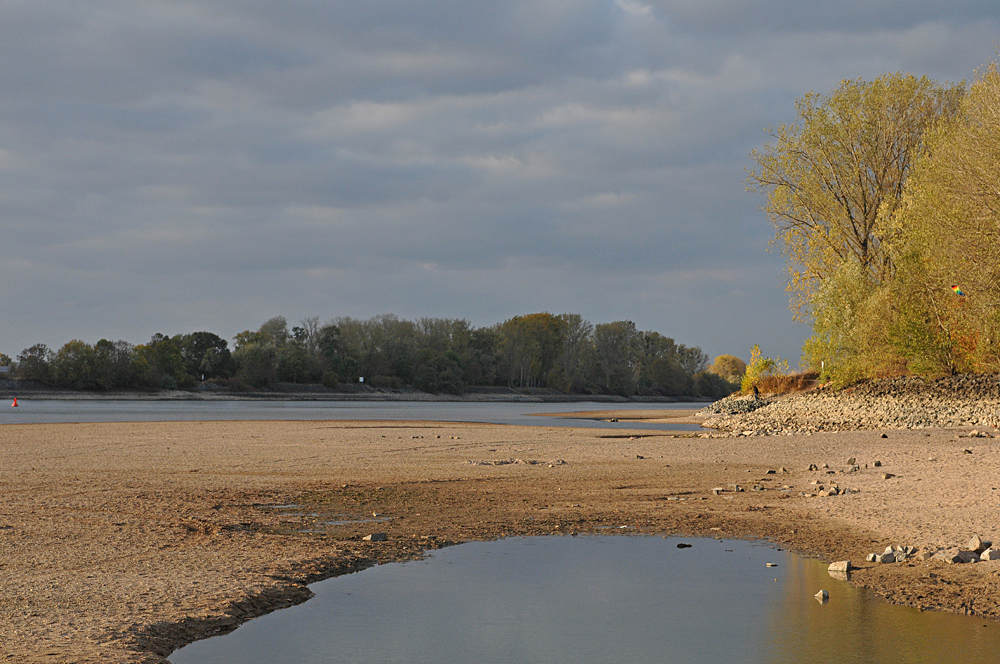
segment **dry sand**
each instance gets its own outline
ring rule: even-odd
[[[197,638],[228,630],[253,616],[309,598],[305,583],[373,564],[419,556],[423,550],[462,541],[520,534],[628,532],[769,538],[828,560],[850,559],[863,567],[852,579],[897,603],[997,617],[1000,613],[1000,561],[952,566],[937,561],[876,566],[863,562],[865,554],[895,544],[931,547],[964,544],[975,532],[994,540],[1000,494],[1000,442],[956,437],[958,430],[855,432],[747,438],[703,438],[687,433],[411,422],[166,422],[1,426],[0,433],[0,662],[161,662],[174,649]],[[815,491],[814,481],[859,490],[851,495],[807,498],[798,494]],[[360,538],[372,532],[388,533],[388,542],[366,542]],[[855,457],[862,470],[846,473],[848,457]],[[826,463],[829,470],[807,471],[808,465]]]

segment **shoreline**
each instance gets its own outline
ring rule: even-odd
[[[895,603],[997,618],[1000,614],[1000,561],[958,566],[935,561],[875,565],[863,559],[890,544],[928,548],[962,543],[975,532],[993,540],[993,503],[979,499],[1000,468],[1000,453],[989,439],[956,438],[957,429],[864,431],[741,438],[707,437],[703,434],[429,422],[312,422],[177,422],[3,426],[0,481],[11,498],[0,510],[4,603],[0,631],[18,636],[6,646],[16,661],[83,661],[161,663],[178,646],[232,629],[251,618],[309,598],[308,583],[385,562],[412,559],[441,546],[505,536],[606,533],[628,524],[630,533],[766,539],[822,560],[850,559],[860,568],[851,581]],[[856,492],[822,498],[799,495],[830,478]],[[851,470],[845,460],[856,456],[861,463],[881,462],[879,468]],[[371,532],[386,532],[386,542],[363,541]]]
[[[429,393],[411,389],[395,390],[361,386],[351,391],[336,391],[321,389],[268,390],[248,392],[205,390],[162,390],[153,392],[137,391],[107,392],[83,392],[42,388],[17,389],[0,386],[0,400],[17,398],[21,399],[99,401],[115,400],[140,401],[318,401],[460,402],[565,403],[588,402],[616,404],[643,403],[712,403],[713,399],[698,397],[635,396],[574,394],[538,389],[498,388],[487,390],[468,391],[462,394]]]

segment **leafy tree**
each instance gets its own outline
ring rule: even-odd
[[[251,344],[261,344],[266,343],[270,340],[268,336],[258,331],[245,330],[236,334],[234,338],[235,343],[234,350],[238,350],[242,347]]]
[[[1000,371],[1000,186],[1000,76],[995,62],[980,70],[961,104],[961,111],[931,131],[926,139],[930,150],[916,163],[908,188],[905,204],[894,220],[895,229],[902,239],[898,244],[900,274],[890,299],[896,311],[889,341],[910,369],[921,373],[948,373],[958,371]],[[957,285],[964,295],[956,294],[951,287]]]
[[[493,385],[498,378],[498,357],[500,341],[500,329],[498,325],[488,327],[471,329],[469,333],[468,347],[467,352],[468,356],[463,375],[464,382],[468,385]]]
[[[21,379],[49,384],[50,380],[50,364],[53,358],[53,354],[45,344],[38,343],[23,350],[18,354],[17,376]]]
[[[428,392],[437,393],[444,392],[458,394],[463,393],[462,372],[458,356],[452,351],[446,351],[437,355],[420,367],[414,384],[417,388]]]
[[[265,342],[269,342],[280,348],[290,337],[287,321],[284,316],[276,316],[263,323],[257,332],[262,337]]]
[[[656,358],[649,367],[649,383],[656,392],[668,396],[681,396],[690,394],[693,385],[691,375],[685,372],[678,362],[676,356],[671,355]]]
[[[192,376],[205,376],[205,378],[227,377],[231,370],[231,354],[226,340],[211,332],[200,331],[189,334],[175,336],[174,341],[179,348],[185,372]]]
[[[94,349],[96,357],[96,375],[95,380],[99,388],[104,390],[128,388],[134,388],[140,386],[146,365],[137,361],[133,345],[123,340],[113,341],[102,339],[95,344]]]
[[[179,387],[192,387],[196,383],[193,375],[186,373],[184,361],[177,338],[173,339],[158,332],[152,336],[148,344],[137,346],[134,351],[144,359],[146,367],[146,383],[152,387],[170,389],[175,389]]]
[[[78,390],[91,390],[97,388],[97,356],[93,346],[79,340],[72,340],[63,345],[51,361],[51,372],[55,386],[71,388]]]
[[[771,135],[776,141],[750,153],[757,166],[748,174],[748,188],[768,194],[764,208],[776,229],[775,243],[787,257],[792,308],[798,318],[814,312],[812,299],[820,284],[846,263],[855,264],[878,286],[892,276],[893,266],[887,223],[898,207],[914,160],[924,148],[924,133],[936,123],[954,116],[964,92],[964,85],[946,86],[914,75],[886,74],[871,82],[846,79],[828,96],[810,92],[796,102],[798,123],[780,126]]]
[[[708,371],[721,377],[730,382],[739,383],[746,370],[746,363],[736,356],[725,354],[716,357]]]
[[[544,387],[550,373],[556,365],[562,351],[564,321],[558,317],[548,313],[536,313],[512,318],[504,322],[500,328],[500,355],[507,368],[508,384],[512,385],[516,377],[519,386]]]
[[[738,385],[732,383],[721,376],[711,371],[706,370],[696,373],[692,378],[692,396],[705,397],[716,399],[722,398],[731,394],[738,389]]]
[[[616,394],[629,395],[634,393],[636,385],[636,361],[642,338],[633,321],[617,321],[612,323],[596,325],[594,329],[594,345],[601,372],[600,382],[603,389]]]
[[[254,387],[271,387],[277,381],[278,375],[277,359],[278,355],[278,349],[273,343],[265,342],[263,343],[249,343],[241,345],[233,354],[233,358],[236,369],[236,377]]]
[[[562,337],[561,352],[556,366],[559,371],[559,380],[552,385],[568,392],[572,391],[581,392],[586,387],[586,362],[589,352],[593,350],[592,338],[593,332],[593,325],[578,314],[561,314],[559,318],[561,322]]]
[[[309,357],[304,345],[296,341],[290,341],[277,350],[277,375],[279,380],[287,382],[300,383],[308,382],[310,376],[309,367]]]

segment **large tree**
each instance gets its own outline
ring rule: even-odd
[[[962,371],[1000,371],[1000,182],[1000,74],[995,63],[980,70],[961,105],[961,112],[928,134],[928,152],[916,163],[905,202],[894,222],[903,240],[896,249],[901,266],[893,300],[898,310],[890,335],[910,369],[923,373]],[[955,285],[964,295],[952,291]]]
[[[798,122],[769,131],[775,141],[750,154],[756,165],[748,174],[748,188],[768,195],[764,208],[776,230],[775,243],[787,257],[791,303],[797,319],[813,313],[811,299],[826,280],[847,265],[857,266],[875,286],[892,276],[893,262],[887,246],[889,219],[899,206],[913,161],[924,148],[924,133],[936,123],[956,114],[965,85],[944,86],[922,76],[885,74],[874,81],[845,80],[827,96],[811,92],[795,102]]]

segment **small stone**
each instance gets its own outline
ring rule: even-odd
[[[973,451],[970,449],[964,449],[963,452],[965,454],[973,454]]]
[[[963,563],[975,563],[980,561],[980,557],[975,551],[969,551],[961,550],[957,553]]]
[[[682,542],[677,544],[677,548],[680,549],[692,548],[693,544],[687,543]]]
[[[886,433],[882,433],[884,434],[881,434],[881,438],[885,439],[889,437],[888,436]]]
[[[818,469],[819,468],[815,465],[817,464],[810,464],[807,469],[809,471],[817,471]]]
[[[941,560],[949,564],[959,564],[964,562],[958,551],[954,549],[949,549],[935,553],[932,559]]]
[[[883,473],[882,476],[883,479],[887,480],[892,478],[896,476],[895,475],[890,473]]]
[[[767,475],[771,475],[776,474],[776,471],[772,469],[768,469],[765,473]]]
[[[372,533],[361,538],[365,541],[379,542],[383,541],[387,541],[387,533]]]
[[[852,570],[851,561],[847,560],[830,563],[827,571],[836,572],[848,572]]]
[[[918,560],[922,561],[926,561],[932,558],[934,554],[930,551],[923,551],[916,555]]]
[[[815,598],[822,603],[826,603],[829,599],[829,595],[828,591],[824,589],[825,590],[821,590],[814,595]]]
[[[879,554],[871,553],[867,555],[866,560],[868,562],[876,562],[876,559],[878,555]]]
[[[875,467],[881,467],[881,461],[877,460],[873,463],[874,468]]]
[[[783,474],[787,474],[789,471],[784,467],[780,467],[779,472]]]
[[[850,466],[854,466],[856,463],[856,459],[855,457],[852,457],[848,458],[847,463],[846,465]]]
[[[775,563],[766,563],[766,567],[770,568],[777,567],[777,564]]]
[[[829,465],[825,463],[820,467],[823,469],[829,469]]]
[[[978,534],[972,537],[968,542],[965,549],[979,553],[989,547],[989,543],[984,542]]]
[[[724,491],[725,490],[721,487],[716,487],[711,489],[711,490],[714,495],[718,495]]]
[[[989,561],[1000,560],[1000,549],[988,548],[982,552],[980,556],[980,560]]]

